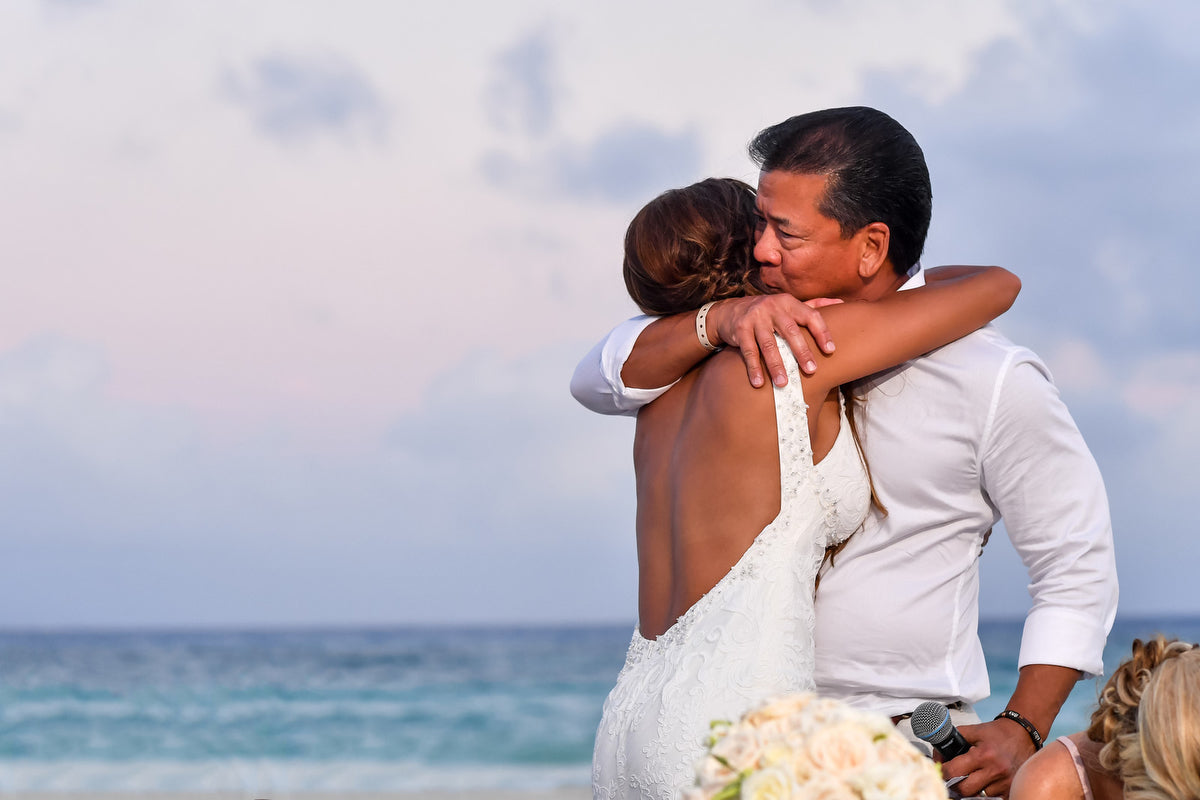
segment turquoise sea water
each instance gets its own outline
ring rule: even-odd
[[[0,633],[0,791],[276,790],[412,790],[432,788],[538,788],[588,784],[592,739],[602,703],[621,666],[632,626],[611,627],[352,630],[238,632]],[[985,622],[981,627],[995,698],[980,705],[981,716],[995,716],[1015,682],[1020,622]],[[1158,631],[1200,641],[1200,618],[1118,620],[1104,659],[1109,670],[1127,654],[1131,639]],[[1081,682],[1056,723],[1056,734],[1083,728],[1097,692],[1094,682]]]

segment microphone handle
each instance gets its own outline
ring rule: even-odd
[[[956,728],[951,728],[951,735],[943,742],[934,745],[944,761],[948,761],[967,752],[971,746]]]

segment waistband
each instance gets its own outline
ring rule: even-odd
[[[967,711],[971,709],[971,705],[964,701],[960,700],[952,703],[945,703],[946,707],[950,710],[957,711]],[[910,712],[893,716],[891,720],[893,724],[897,724],[903,720],[910,718],[913,712]]]

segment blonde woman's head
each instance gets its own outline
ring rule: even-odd
[[[1102,691],[1098,708],[1093,715],[1088,731],[1089,738],[1104,744],[1099,756],[1102,767],[1121,776],[1126,800],[1200,800],[1200,647],[1159,635],[1148,642],[1134,641],[1132,656],[1118,667]]]
[[[1142,767],[1135,781],[1133,775],[1125,780],[1125,797],[1131,800],[1148,800],[1162,798],[1174,800],[1200,800],[1200,650],[1192,649],[1158,666],[1147,685],[1138,712],[1138,742]]]

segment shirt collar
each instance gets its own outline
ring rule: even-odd
[[[920,287],[926,284],[924,272],[922,270],[919,262],[917,262],[907,271],[907,281],[900,287],[900,291]]]

